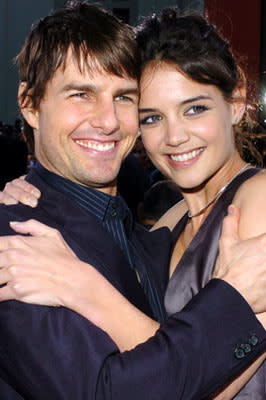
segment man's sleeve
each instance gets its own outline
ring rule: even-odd
[[[183,311],[171,317],[167,323],[160,328],[155,337],[131,351],[121,354],[109,336],[85,319],[67,309],[35,306],[11,301],[0,304],[0,376],[21,395],[26,399],[81,400],[126,400],[199,399],[204,397],[226,381],[231,375],[236,374],[266,348],[266,334],[247,304],[237,292],[224,282],[217,280],[209,283],[187,306]],[[248,346],[241,346],[250,343],[250,352],[245,352]]]
[[[200,293],[191,300],[182,312],[176,314],[157,332],[156,336],[132,351],[111,356],[106,360],[99,382],[97,399],[132,400],[136,399],[169,400],[197,400],[205,398],[227,382],[253,361],[266,347],[266,332],[257,319],[249,306],[237,291],[223,281],[213,279]]]

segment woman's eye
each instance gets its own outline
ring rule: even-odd
[[[198,115],[202,113],[207,110],[208,110],[208,107],[204,105],[194,105],[190,107],[185,113],[185,115],[191,116]]]
[[[156,123],[160,121],[161,121],[162,117],[159,115],[152,115],[145,117],[140,120],[140,125],[151,125]]]

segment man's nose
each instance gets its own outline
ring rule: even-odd
[[[101,129],[106,135],[110,134],[116,131],[119,127],[119,122],[118,120],[114,102],[113,100],[105,100],[95,104],[95,109],[93,113],[93,116],[91,116],[91,122],[90,120],[91,125],[95,128]]]

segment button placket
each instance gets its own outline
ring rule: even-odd
[[[117,210],[116,212],[117,208],[117,202],[113,201],[112,205],[111,206],[112,208],[110,212],[110,216],[113,217],[117,216]]]

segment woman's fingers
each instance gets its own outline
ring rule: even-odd
[[[0,204],[11,205],[18,204],[18,201],[13,197],[3,192],[0,192]]]
[[[14,295],[13,288],[11,286],[7,285],[0,288],[0,302],[14,299]]]
[[[0,255],[1,257],[1,252],[11,249],[15,250],[16,249],[23,248],[24,246],[23,240],[23,236],[15,235],[11,235],[7,236],[1,236],[0,239]]]
[[[10,268],[5,268],[7,267],[0,269],[0,285],[2,285],[7,284],[10,280],[11,282],[12,278]]]
[[[32,185],[24,180],[24,176],[7,183],[5,187],[3,192],[0,192],[0,203],[8,205],[12,204],[16,204],[20,202],[35,208],[41,195],[40,191]]]
[[[66,252],[65,255],[69,254],[76,258],[76,256],[72,250],[64,240],[60,232],[57,230],[37,221],[32,219],[24,222],[20,222],[14,221],[10,222],[11,228],[18,233],[23,234],[28,234],[36,238],[45,238],[47,239],[46,243],[42,242],[45,247],[47,251],[54,249],[55,246],[57,246],[58,250],[62,250]],[[29,243],[33,247],[33,239],[31,242],[29,238],[24,237],[25,243]],[[0,239],[0,252],[1,250],[1,237]]]
[[[51,305],[56,306],[64,304],[65,298],[69,297],[69,285],[75,282],[78,268],[74,268],[79,262],[58,231],[34,220],[30,220],[25,222],[12,223],[11,225],[18,233],[29,234],[31,236],[16,235],[4,236],[0,237],[0,285],[7,284],[0,289],[0,301],[11,299],[32,303]]]
[[[15,300],[27,303],[43,305],[54,306],[61,306],[60,300],[58,299],[56,295],[52,295],[52,292],[50,288],[46,288],[40,289],[40,285],[36,280],[28,279],[24,279],[23,281],[14,283],[12,282],[0,288],[0,302],[10,300]],[[39,288],[37,291],[36,289],[36,282]]]
[[[43,305],[60,306],[62,304],[58,296],[60,291],[57,287],[57,281],[44,271],[43,270],[39,271],[33,268],[29,268],[25,266],[15,265],[7,268],[0,269],[0,285],[6,285],[1,287],[0,288],[0,302],[12,299],[28,303],[33,303]]]
[[[57,236],[56,230],[38,221],[32,219],[27,221],[22,222],[16,221],[11,221],[10,224],[11,228],[18,233],[25,234],[29,234],[33,236],[42,236],[53,237]]]

